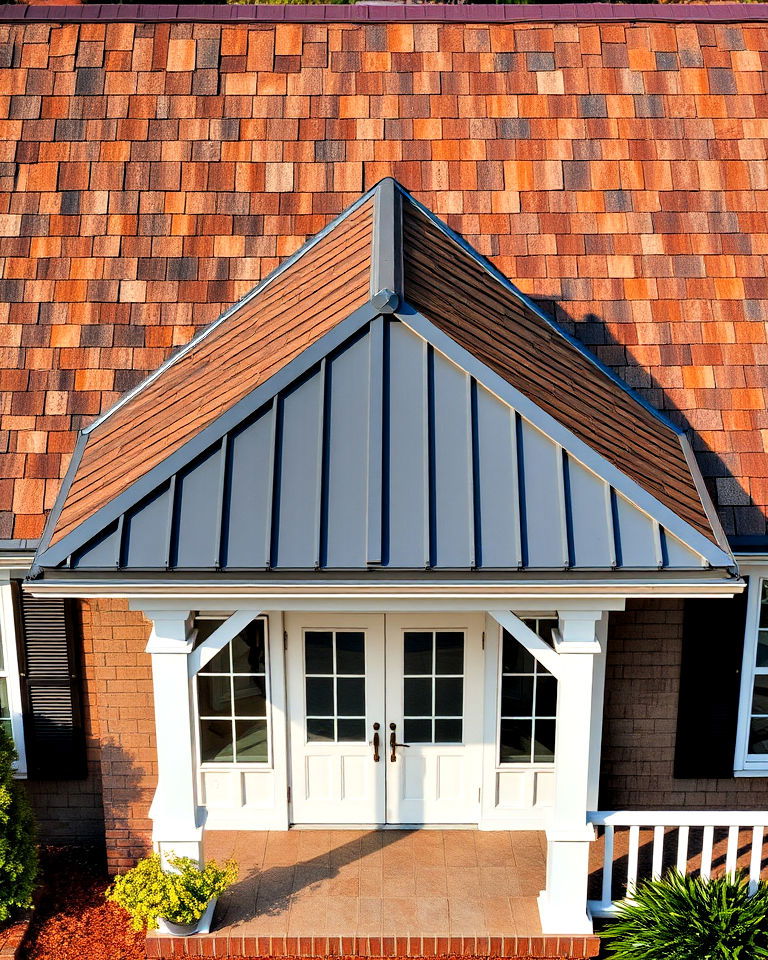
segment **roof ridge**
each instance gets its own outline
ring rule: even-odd
[[[580,340],[571,334],[532,299],[524,293],[484,256],[428,208],[417,200],[412,194],[397,181],[395,181],[403,196],[446,236],[456,244],[491,276],[517,298],[519,302],[542,320],[557,334],[562,337],[605,375],[678,437],[685,437],[685,432],[622,379],[618,374],[602,361]]]
[[[382,180],[369,189],[319,231],[308,239],[291,255],[280,263],[264,278],[242,297],[175,351],[160,365],[135,386],[121,396],[116,402],[79,432],[84,435],[88,435],[155,381],[168,369],[181,360],[229,318],[266,289],[272,283],[359,208],[371,199],[384,181]]]

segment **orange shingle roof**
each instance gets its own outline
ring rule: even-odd
[[[114,23],[0,24],[0,201],[0,390],[0,538],[39,536],[74,444],[74,431],[102,411],[380,178],[392,174],[528,293],[555,304],[558,316],[607,363],[671,418],[693,429],[693,441],[729,534],[765,535],[768,504],[768,362],[766,256],[768,252],[768,73],[768,26],[760,24],[316,24]]]

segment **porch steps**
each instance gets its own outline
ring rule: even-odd
[[[502,958],[506,960],[580,960],[597,956],[599,952],[599,938],[592,936],[554,937],[461,937],[445,938],[423,937],[266,937],[242,936],[222,931],[182,938],[151,932],[146,936],[146,958],[215,957],[239,960],[258,958],[324,958],[333,957],[356,958]]]

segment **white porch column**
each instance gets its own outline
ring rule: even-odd
[[[193,646],[191,613],[187,610],[143,610],[152,621],[153,627],[146,650],[151,655],[153,680],[158,772],[158,784],[149,814],[153,822],[153,845],[164,857],[171,853],[201,861],[203,829],[201,814],[198,807],[195,762],[191,681],[188,674],[188,656]]]
[[[592,932],[592,922],[586,909],[589,849],[595,835],[587,820],[587,812],[595,807],[597,799],[602,721],[605,645],[607,614],[600,610],[580,610],[559,613],[559,628],[554,634],[555,648],[560,658],[558,688],[554,809],[550,827],[547,831],[547,884],[539,899],[539,909],[543,932],[547,934],[588,934]]]

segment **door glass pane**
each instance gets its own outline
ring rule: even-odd
[[[338,728],[338,742],[363,742],[366,740],[365,731],[365,720],[361,718],[359,719],[340,718],[337,722]]]
[[[427,719],[418,719],[406,718],[404,721],[404,732],[405,742],[410,743],[431,743],[433,739],[432,734],[432,721]]]
[[[406,677],[404,681],[404,715],[429,717],[433,714],[432,703],[432,678]]]
[[[233,733],[231,720],[201,720],[200,724],[201,742],[201,756],[202,762],[233,762]]]
[[[351,678],[345,677],[337,679],[337,716],[342,717],[365,717],[365,678]]]
[[[305,636],[305,669],[307,674],[333,674],[333,636],[332,632],[306,631]]]
[[[334,684],[333,678],[327,677],[306,677],[306,708],[308,716],[334,716],[334,694],[333,690]]]
[[[202,717],[231,716],[231,681],[228,675],[211,676],[203,675],[198,675],[197,679],[198,693],[198,713]]]
[[[311,718],[307,720],[307,737],[308,741],[334,741],[335,737],[334,724],[334,719],[323,719]]]
[[[404,636],[404,675],[431,675],[433,666],[433,634],[429,632],[423,632],[407,631]]]
[[[266,680],[264,676],[233,676],[234,714],[240,717],[267,717]]]
[[[501,663],[502,669],[500,702],[499,763],[554,763],[557,693],[557,680],[508,632],[504,630]],[[534,619],[525,620],[526,625],[543,639],[550,643],[555,619]]]
[[[460,631],[405,631],[403,639],[404,667],[403,690],[404,718],[404,742],[437,742],[450,743],[461,742],[463,727],[463,687],[464,633]]]
[[[460,632],[437,632],[436,637],[435,664],[435,673],[444,675],[448,674],[457,675],[462,675],[464,671],[464,635]]]
[[[361,631],[306,631],[305,636],[305,680],[307,741],[365,742],[366,708],[365,669],[365,634]]]
[[[231,640],[232,660],[233,673],[265,673],[266,653],[264,620],[257,620],[252,622]]]
[[[364,675],[365,671],[364,646],[364,634],[360,632],[337,632],[336,637],[336,651],[337,663],[336,670],[337,674],[343,674]]]
[[[461,719],[445,719],[437,718],[435,721],[435,734],[434,738],[436,743],[462,743],[462,728],[463,724]]]
[[[438,677],[435,681],[435,714],[438,716],[459,717],[463,715],[463,677]]]
[[[251,761],[266,762],[268,757],[267,736],[267,721],[263,720],[235,720],[235,727],[236,738],[235,747],[236,761]]]

